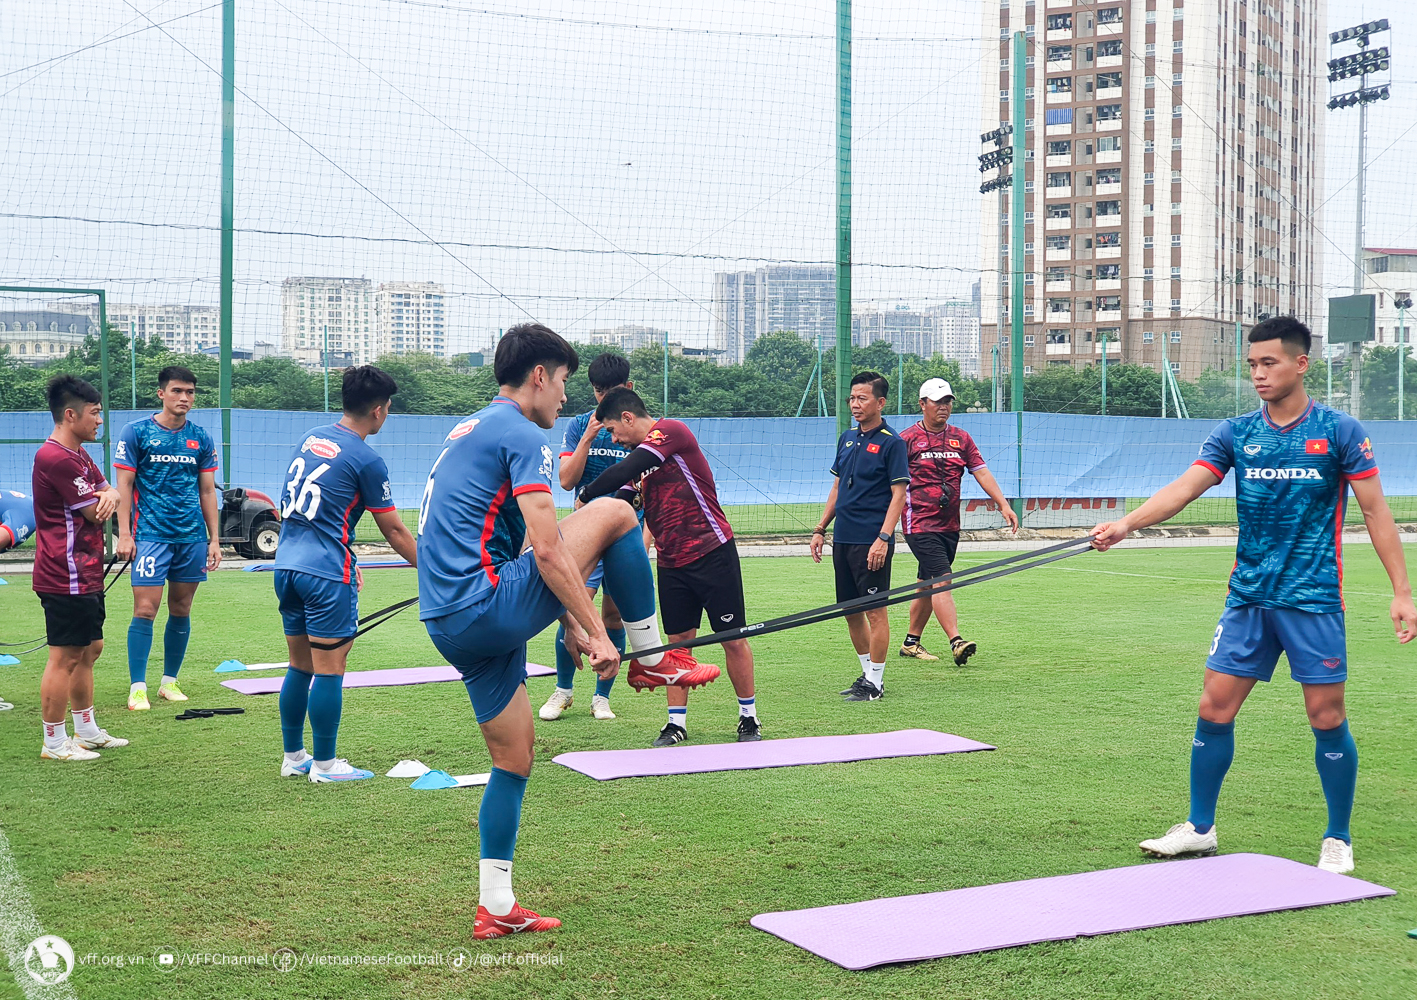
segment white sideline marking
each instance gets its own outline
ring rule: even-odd
[[[76,996],[68,980],[55,986],[47,986],[36,981],[23,967],[24,953],[28,945],[44,933],[23,879],[16,865],[6,835],[0,829],[0,946],[7,957],[9,966],[16,982],[29,1000],[76,1000]]]

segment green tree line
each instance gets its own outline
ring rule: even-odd
[[[816,347],[791,332],[775,332],[757,339],[742,365],[721,366],[707,360],[670,354],[668,368],[668,414],[681,417],[769,416],[818,415],[819,379],[829,415],[834,415],[836,390],[835,349],[823,352],[819,371]],[[384,357],[378,361],[401,385],[392,407],[397,412],[452,415],[473,412],[489,402],[497,390],[491,366],[469,367],[466,355],[447,360],[423,354]],[[879,370],[892,384],[888,412],[917,413],[917,387],[929,377],[945,378],[956,389],[956,412],[993,408],[992,379],[965,377],[955,359],[897,354],[886,342],[852,350],[851,370]],[[307,370],[288,358],[271,357],[233,366],[232,405],[239,408],[319,411],[325,404],[324,372]],[[91,337],[66,356],[33,368],[0,350],[0,410],[44,410],[44,385],[52,375],[66,371],[100,384],[99,342]],[[1024,376],[1025,410],[1098,415],[1102,410],[1102,366],[1059,365]],[[159,339],[137,339],[130,354],[137,366],[136,391],[138,408],[156,407],[157,374],[166,364],[184,364],[198,376],[198,406],[217,407],[218,359],[206,354],[184,355],[171,352]],[[1106,412],[1110,415],[1158,416],[1162,412],[1161,372],[1140,364],[1108,363]],[[1396,416],[1398,348],[1372,347],[1364,356],[1361,378],[1365,417],[1379,419]],[[1190,416],[1215,419],[1236,413],[1234,373],[1206,370],[1195,381],[1177,380]],[[630,353],[632,380],[655,414],[664,409],[664,352],[652,345]],[[111,407],[125,408],[131,405],[134,381],[127,335],[111,327],[109,341]],[[583,364],[568,383],[565,413],[581,412],[595,405],[585,369],[601,347],[577,345]],[[1404,415],[1417,416],[1417,361],[1409,357],[1405,369]],[[1313,358],[1308,379],[1310,394],[1325,399],[1327,372],[1323,358]],[[1347,406],[1347,367],[1334,367],[1334,405]],[[1258,401],[1245,378],[1239,392],[1241,411],[1253,409]],[[330,408],[339,409],[339,371],[330,372]],[[1004,409],[1012,408],[1007,380],[1004,386]]]

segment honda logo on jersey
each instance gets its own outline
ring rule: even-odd
[[[1250,467],[1245,470],[1245,479],[1276,480],[1315,480],[1322,481],[1323,477],[1317,468],[1262,468]]]

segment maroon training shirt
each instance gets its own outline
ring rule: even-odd
[[[93,460],[83,451],[73,451],[52,439],[42,444],[35,457],[32,479],[37,550],[35,555],[32,586],[39,593],[79,595],[101,593],[103,588],[103,532],[101,524],[91,524],[79,511],[97,502],[99,493],[109,489],[109,484]]]
[[[909,482],[903,529],[906,534],[960,531],[960,492],[963,474],[967,470],[973,473],[986,465],[969,433],[949,424],[939,433],[929,433],[922,420],[899,435],[908,447]],[[941,507],[942,495],[946,504]]]
[[[658,459],[660,467],[645,474],[642,483],[645,518],[655,538],[658,565],[669,568],[679,568],[703,557],[733,538],[731,527],[717,499],[715,482],[709,465],[692,433],[684,423],[670,419],[661,419],[655,423],[639,447],[648,451]]]

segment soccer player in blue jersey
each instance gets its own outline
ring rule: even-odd
[[[132,560],[131,577],[134,611],[127,635],[130,678],[129,710],[149,710],[146,675],[156,616],[166,582],[169,586],[167,623],[164,631],[163,672],[158,697],[177,702],[188,700],[176,681],[189,642],[191,605],[199,584],[220,565],[219,504],[215,485],[216,455],[211,436],[187,417],[195,399],[196,377],[188,368],[168,365],[159,374],[157,393],[163,408],[152,416],[128,424],[121,430],[113,462],[120,498],[117,556]]]
[[[566,427],[560,459],[559,477],[562,488],[574,494],[629,454],[627,449],[616,443],[591,410],[574,417]],[[557,680],[555,689],[539,712],[540,718],[549,721],[558,719],[572,703],[576,662],[565,644],[565,627],[558,626],[555,648]],[[620,355],[605,353],[592,360],[587,373],[598,404],[611,389],[619,387],[633,388],[628,360]],[[608,635],[622,656],[627,651],[624,624],[612,599],[607,595],[602,599],[601,616]],[[615,680],[611,678],[597,678],[592,704],[592,716],[598,720],[615,720],[608,697]],[[585,584],[592,600],[603,581],[603,566],[599,565]]]
[[[33,499],[25,493],[8,489],[0,489],[0,553],[21,544],[34,533],[35,523]]]
[[[1306,711],[1316,739],[1315,761],[1329,813],[1317,867],[1340,874],[1354,869],[1350,824],[1358,766],[1357,750],[1346,719],[1344,688],[1347,671],[1342,584],[1341,537],[1348,488],[1352,487],[1377,554],[1391,580],[1394,596],[1388,610],[1400,644],[1417,635],[1417,615],[1400,540],[1380,484],[1371,443],[1358,420],[1310,400],[1303,385],[1311,342],[1309,329],[1293,317],[1278,317],[1258,323],[1249,334],[1252,381],[1263,403],[1258,411],[1226,420],[1209,436],[1192,468],[1123,519],[1094,528],[1094,547],[1104,551],[1133,531],[1169,519],[1234,469],[1239,527],[1236,558],[1226,603],[1210,647],[1191,754],[1191,799],[1188,819],[1139,847],[1161,858],[1216,851],[1215,812],[1222,781],[1233,759],[1235,717],[1257,681],[1270,681],[1280,653],[1286,653],[1292,677],[1302,684]]]
[[[533,752],[533,714],[524,684],[527,640],[560,618],[572,656],[588,655],[592,669],[603,679],[616,676],[621,658],[586,590],[586,582],[603,559],[605,587],[624,619],[631,652],[661,645],[655,609],[653,578],[636,514],[624,500],[603,499],[586,505],[558,522],[551,489],[553,454],[546,435],[565,401],[565,380],[578,367],[577,353],[563,338],[539,323],[526,323],[510,328],[497,344],[493,366],[501,391],[491,404],[455,425],[430,471],[419,514],[418,555],[420,615],[436,647],[462,674],[493,765],[479,811],[480,891],[473,936],[478,939],[557,928],[560,920],[543,917],[518,905],[511,884],[512,859]],[[643,680],[645,670],[671,658],[687,668],[674,681],[683,685],[704,683],[708,672],[682,649],[630,661],[629,681]]]
[[[353,546],[357,524],[367,508],[388,543],[412,565],[417,565],[417,545],[394,505],[387,465],[365,440],[380,431],[388,417],[391,397],[399,390],[395,380],[376,366],[359,366],[344,371],[341,390],[343,415],[337,423],[316,427],[305,433],[291,455],[280,500],[282,526],[273,577],[291,661],[278,698],[284,754],[280,773],[282,777],[305,776],[314,783],[360,780],[374,776],[336,756],[337,735],[342,711],[342,682],[352,638],[358,629],[358,591],[361,581]],[[304,730],[307,713],[313,739],[311,755],[304,749]]]

